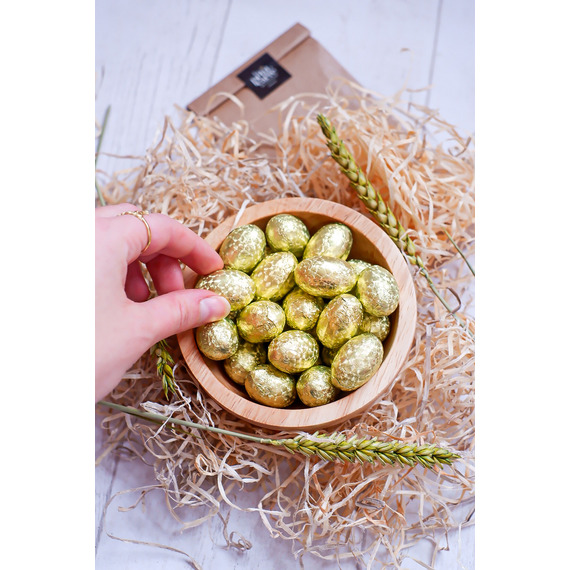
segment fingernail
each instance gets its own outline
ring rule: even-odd
[[[215,295],[217,296],[212,296],[202,299],[199,304],[199,314],[201,322],[210,322],[224,318],[230,311],[230,303],[223,297]]]

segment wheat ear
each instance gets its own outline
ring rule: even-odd
[[[100,401],[99,404],[154,423],[162,424],[166,423],[223,434],[263,444],[283,447],[292,453],[298,452],[308,456],[317,455],[326,461],[357,462],[361,463],[378,461],[385,465],[398,464],[403,467],[419,465],[431,469],[448,465],[460,457],[457,453],[429,444],[423,445],[409,444],[397,441],[381,441],[374,437],[369,439],[354,436],[348,439],[341,433],[325,434],[299,435],[291,439],[273,439],[245,434],[143,411],[106,401]]]
[[[170,393],[175,393],[176,386],[172,367],[174,364],[174,360],[169,352],[169,346],[166,340],[161,340],[151,348],[150,352],[156,356],[157,360],[156,362],[157,374],[161,378],[164,392],[167,399]]]
[[[465,323],[454,312],[436,287],[427,270],[423,261],[417,252],[414,244],[407,232],[370,182],[347,149],[344,143],[338,136],[329,119],[322,114],[318,114],[317,121],[327,141],[326,143],[331,153],[331,157],[336,161],[344,175],[348,178],[351,186],[381,227],[399,248],[411,264],[418,266],[421,274],[425,277],[429,286],[439,300],[460,325],[464,327],[471,336],[472,334]]]

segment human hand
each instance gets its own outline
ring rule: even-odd
[[[143,222],[132,215],[119,215],[125,211],[138,210],[130,203],[97,208],[95,212],[96,277],[95,292],[95,335],[96,401],[108,394],[120,381],[125,372],[155,343],[172,335],[225,317],[231,309],[227,300],[207,290],[185,289],[179,260],[201,275],[223,268],[223,262],[215,250],[193,232],[175,220],[161,214],[146,214],[145,218],[151,228],[151,241],[147,250],[141,254],[147,243],[147,231]],[[149,290],[142,273],[139,261],[146,265],[158,296],[149,300]]]

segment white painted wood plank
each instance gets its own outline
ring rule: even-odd
[[[163,116],[174,112],[174,106],[186,104],[296,22],[301,22],[364,85],[389,96],[402,87],[408,76],[408,87],[417,89],[428,86],[431,73],[434,85],[429,98],[457,126],[470,130],[472,113],[472,44],[467,27],[472,26],[472,0],[442,1],[438,27],[438,0],[365,0],[351,5],[337,0],[290,1],[230,0],[171,0],[167,3],[156,0],[97,0],[96,28],[97,118],[101,121],[106,105],[112,104],[111,116],[102,150],[122,154],[142,154],[162,124]],[[163,543],[188,552],[205,568],[297,568],[288,542],[272,540],[256,514],[231,513],[230,530],[238,530],[255,545],[247,554],[224,549],[219,519],[180,535],[158,492],[148,498],[146,513],[141,506],[128,513],[117,513],[116,504],[129,504],[130,497],[122,497],[109,509],[109,530],[121,536]],[[96,566],[103,569],[189,567],[181,555],[160,549],[120,542],[101,533]],[[96,471],[97,522],[108,494],[154,482],[151,470],[142,464],[109,457]],[[473,568],[473,527],[463,531],[461,550],[455,532],[449,535],[450,551],[438,554],[437,569]],[[414,548],[411,555],[425,562],[431,558],[431,545],[427,542]],[[304,560],[307,570],[337,568],[337,564],[311,559]],[[101,157],[99,165],[110,171],[123,166],[123,162]],[[428,95],[424,92],[414,95],[422,103]],[[406,568],[422,567],[408,560]],[[343,568],[357,568],[357,564],[343,563]],[[102,441],[98,431],[97,446]],[[433,59],[434,44],[438,49]]]
[[[441,16],[434,61],[432,84],[427,103],[432,108],[438,110],[443,118],[450,123],[461,128],[464,135],[473,134],[475,129],[475,53],[474,0],[441,0]]]
[[[401,0],[397,2],[390,0],[362,0],[350,3],[326,0],[313,0],[309,2],[302,0],[249,0],[232,3],[213,79],[218,81],[291,26],[298,22],[306,26],[317,40],[363,85],[384,95],[392,95],[406,85],[414,90],[428,86],[431,56],[437,11],[437,0]]]
[[[217,55],[217,50],[223,31],[223,22],[231,0],[169,0],[167,10],[164,2],[153,0],[124,0],[118,1],[98,0],[96,4],[96,111],[98,120],[102,121],[106,107],[111,104],[111,116],[104,139],[103,152],[125,155],[143,155],[162,126],[165,115],[172,115],[176,104],[183,105],[204,91],[210,85],[212,71]],[[111,172],[124,167],[124,161],[118,161],[101,156],[98,166],[103,170]]]
[[[108,454],[96,468],[95,510],[95,549],[98,550],[102,534],[102,524],[103,512],[107,503],[113,491],[119,459],[117,455]],[[105,437],[100,425],[99,420],[96,419],[95,434],[96,439],[95,458],[98,458],[103,451],[104,447]]]

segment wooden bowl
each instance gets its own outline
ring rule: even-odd
[[[255,425],[277,430],[314,430],[338,424],[359,414],[390,389],[409,352],[415,332],[417,307],[414,286],[406,261],[398,248],[377,224],[356,211],[332,201],[300,198],[284,198],[246,208],[236,225],[255,224],[264,230],[268,219],[279,213],[289,213],[302,219],[312,234],[324,224],[336,221],[346,224],[353,232],[353,244],[350,256],[383,266],[393,274],[397,281],[400,292],[399,308],[391,316],[391,330],[387,339],[383,342],[385,355],[379,370],[368,382],[353,392],[344,393],[338,400],[323,406],[311,408],[305,407],[299,402],[286,409],[273,408],[259,404],[251,400],[243,387],[233,382],[225,373],[223,363],[212,361],[201,354],[196,345],[193,329],[177,335],[181,351],[189,369],[206,392],[221,406],[235,415]],[[234,226],[235,215],[226,220],[209,234],[205,240],[217,250]],[[185,274],[185,285],[189,288],[193,287],[198,276],[187,268]]]

